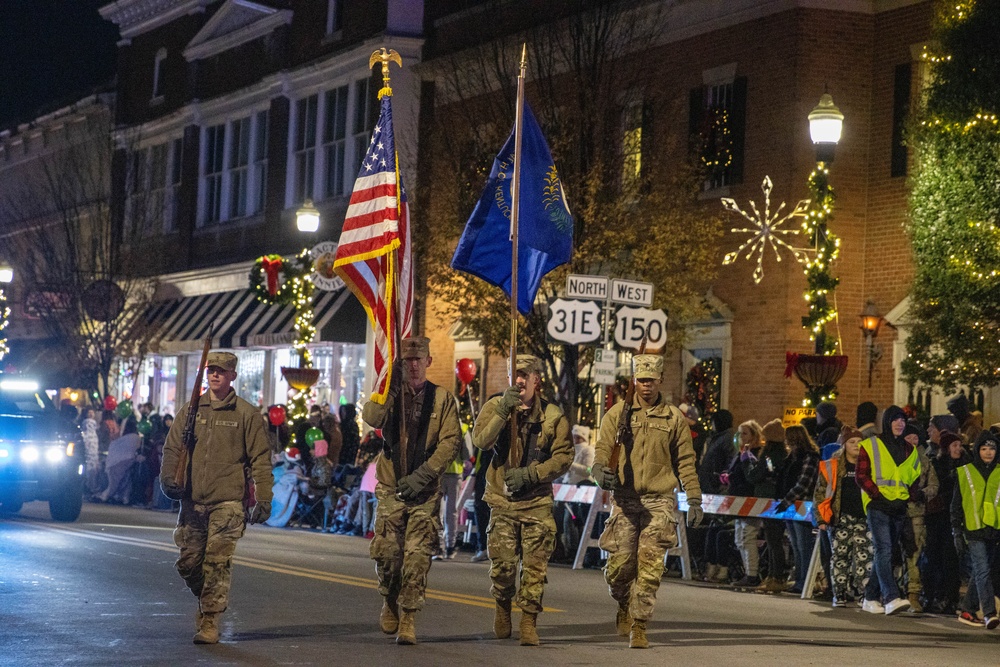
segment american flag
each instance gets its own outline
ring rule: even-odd
[[[334,269],[364,306],[375,335],[374,368],[376,379],[370,399],[380,403],[385,402],[395,354],[394,343],[394,329],[399,321],[401,337],[406,337],[412,332],[413,279],[408,208],[405,191],[400,176],[392,123],[391,96],[384,95],[381,102],[381,111],[354,187],[335,258]]]

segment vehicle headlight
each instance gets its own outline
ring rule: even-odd
[[[56,446],[46,448],[45,457],[48,462],[53,463],[58,463],[64,458],[64,451],[62,447]]]
[[[22,447],[20,455],[23,462],[32,463],[38,461],[41,455],[40,450],[34,446],[27,446],[23,448]]]
[[[0,459],[7,458],[10,456],[10,452],[8,449],[4,448],[0,448]]]
[[[67,444],[65,449],[65,453],[67,457],[71,457],[74,455],[75,447],[75,443],[71,441]]]

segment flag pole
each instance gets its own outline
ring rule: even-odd
[[[512,245],[511,302],[511,321],[509,363],[512,384],[516,382],[516,376],[518,308],[518,224],[521,166],[521,149],[523,129],[524,86],[526,68],[526,43],[523,43],[517,85],[515,125],[515,143],[513,175],[511,189],[511,218],[510,233]],[[515,467],[520,466],[520,455],[518,441],[517,408],[511,412],[510,446],[508,461]]]
[[[396,256],[392,262],[392,273],[393,295],[386,294],[393,322],[392,331],[394,351],[389,370],[391,382],[392,365],[401,357],[401,332],[402,324],[399,311],[398,295],[400,275],[400,263],[399,246],[391,252]],[[397,474],[397,483],[401,476],[409,475],[408,456],[408,437],[405,404],[405,387],[402,387],[403,378],[399,378],[401,389],[396,399],[395,413],[398,421],[399,470]],[[369,63],[370,68],[381,62],[381,72],[383,80],[383,86],[378,92],[377,98],[392,97],[390,78],[389,63],[394,62],[402,68],[401,58],[396,51],[382,47],[371,55]],[[398,153],[393,156],[395,164],[397,191],[397,221],[401,213]]]

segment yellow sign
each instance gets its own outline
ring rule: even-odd
[[[815,416],[815,408],[797,407],[789,407],[784,409],[782,420],[782,426],[786,428],[792,425],[800,424],[804,418]]]

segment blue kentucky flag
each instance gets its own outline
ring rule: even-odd
[[[573,222],[552,157],[541,131],[526,102],[523,115],[518,246],[518,310],[524,315],[531,311],[542,277],[571,259]],[[468,221],[451,263],[453,268],[475,275],[500,288],[510,297],[512,270],[512,244],[510,239],[511,189],[513,179],[515,138],[513,131],[496,158],[486,187]]]

